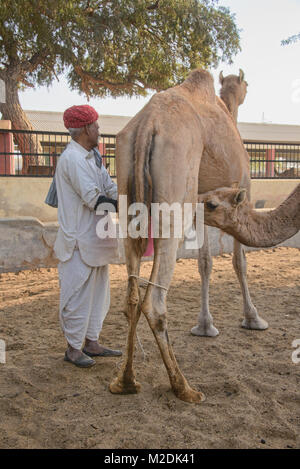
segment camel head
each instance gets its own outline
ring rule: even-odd
[[[223,72],[220,73],[219,78],[220,83],[222,87],[220,93],[221,98],[225,103],[231,113],[233,114],[236,112],[239,105],[243,104],[247,93],[248,83],[244,80],[245,76],[243,70],[239,69],[239,75],[229,75],[224,78]]]
[[[205,224],[216,227],[235,237],[242,244],[253,247],[270,247],[279,244],[295,235],[300,229],[300,183],[291,193],[284,202],[274,209],[266,212],[254,210],[251,203],[247,199],[245,189],[229,187],[222,188],[199,195],[198,201],[204,203],[204,220]]]
[[[233,188],[225,187],[199,195],[198,202],[203,203],[204,205],[204,216],[205,224],[217,227],[226,231],[236,224],[237,221],[240,217],[240,211],[248,204],[247,199],[247,191],[243,188]]]

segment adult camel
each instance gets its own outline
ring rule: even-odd
[[[209,336],[214,337],[218,335],[219,331],[213,324],[213,319],[209,309],[209,281],[212,269],[212,258],[210,250],[207,228],[205,225],[204,230],[204,242],[202,247],[199,251],[198,262],[198,268],[201,279],[201,308],[199,313],[197,326],[192,328],[191,333],[198,336]],[[244,319],[242,323],[242,327],[250,329],[264,330],[268,327],[268,323],[259,316],[257,310],[252,301],[249,291],[247,280],[247,267],[246,258],[243,247],[235,238],[233,242],[234,245],[232,263],[240,284],[243,298]],[[238,111],[239,106],[244,102],[248,85],[244,78],[244,73],[241,69],[238,75],[231,75],[224,77],[221,71],[219,79],[221,85],[220,96],[222,101],[218,102],[221,106],[223,100],[235,123],[237,123]],[[199,173],[199,194],[224,186],[224,173],[222,161],[214,161],[209,153],[204,150]],[[248,165],[244,170],[242,186],[247,189],[247,196],[250,201],[250,166]],[[228,175],[226,170],[226,177],[228,180]]]
[[[127,125],[117,136],[117,147],[116,160],[119,195],[127,195],[128,207],[132,202],[145,203],[150,211],[150,204],[167,202],[170,206],[176,202],[182,205],[186,203],[196,204],[198,199],[200,163],[203,169],[204,155],[214,171],[210,171],[209,175],[200,188],[201,192],[207,192],[207,187],[213,188],[222,173],[222,186],[230,187],[236,182],[242,187],[246,187],[249,171],[249,158],[234,122],[224,103],[216,97],[212,76],[206,70],[194,70],[182,84],[153,96],[149,102]],[[155,238],[154,243],[154,261],[149,283],[144,298],[140,297],[138,282],[141,258],[146,249],[147,239],[141,238],[134,239],[129,237],[124,240],[127,269],[129,277],[128,284],[126,313],[129,324],[126,354],[122,368],[110,386],[111,393],[137,393],[141,386],[136,382],[133,364],[136,328],[141,312],[144,314],[155,337],[168,373],[172,389],[177,397],[188,402],[202,402],[204,395],[190,387],[179,368],[168,337],[166,296],[173,275],[179,239],[173,238]],[[175,222],[172,218],[171,231]]]

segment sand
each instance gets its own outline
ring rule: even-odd
[[[240,327],[243,316],[241,293],[233,271],[230,255],[215,258],[211,286],[211,312],[220,334],[217,338],[202,338],[191,336],[190,329],[195,325],[200,305],[200,285],[196,260],[178,260],[168,298],[169,333],[179,365],[192,386],[206,394],[207,400],[200,405],[187,404],[177,399],[171,391],[167,375],[154,339],[144,318],[139,321],[138,333],[146,355],[138,347],[135,361],[138,380],[143,385],[140,395],[115,396],[108,391],[108,385],[120,366],[121,360],[117,358],[97,358],[97,365],[90,369],[79,369],[63,361],[65,341],[59,327],[58,314],[59,289],[56,269],[43,269],[12,274],[2,274],[0,280],[0,338],[7,342],[6,364],[0,364],[0,448],[157,448],[161,449],[228,448],[300,448],[300,364],[292,363],[292,342],[300,337],[300,249],[279,248],[262,252],[253,252],[247,255],[249,284],[253,300],[263,318],[269,322],[270,328],[266,331],[248,331]],[[101,334],[101,342],[107,346],[125,349],[127,326],[122,311],[126,287],[126,266],[111,266],[111,307]],[[151,263],[144,263],[141,276],[149,276]]]

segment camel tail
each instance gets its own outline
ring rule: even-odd
[[[136,137],[134,151],[134,178],[132,190],[130,191],[131,195],[130,203],[143,203],[147,208],[147,219],[150,224],[150,210],[152,199],[152,180],[150,166],[151,159],[154,148],[154,140],[155,138],[154,131],[152,124],[149,129],[149,123],[141,125]],[[147,237],[139,237],[136,241],[135,246],[137,254],[141,257],[145,252],[147,247],[148,239]],[[147,236],[148,234],[148,230],[146,230]]]

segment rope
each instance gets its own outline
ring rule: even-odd
[[[129,279],[131,277],[133,277],[142,281],[148,284],[150,284],[157,287],[165,290],[168,291],[168,288],[167,288],[163,286],[152,282],[148,280],[143,278],[136,275],[129,275]]]

